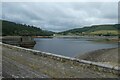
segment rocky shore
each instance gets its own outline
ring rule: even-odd
[[[119,58],[119,54],[118,54],[120,50],[120,48],[110,48],[108,49],[102,49],[90,52],[86,53],[83,55],[77,56],[76,58],[87,60],[97,62],[108,64],[110,64],[114,66],[119,65],[120,65],[119,60],[118,56]]]

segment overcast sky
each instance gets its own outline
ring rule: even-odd
[[[58,3],[52,2],[54,3],[44,2],[35,3],[33,2],[29,3],[25,2],[21,3],[20,2],[18,3],[12,2],[8,2],[6,3],[2,3],[2,19],[3,19],[16,22],[18,23],[22,23],[36,26],[46,30],[55,31],[55,32],[62,31],[75,28],[78,28],[91,25],[100,24],[113,24],[117,23],[118,7],[118,3],[112,2],[91,2],[93,3],[87,2],[77,2],[73,3],[73,2]]]

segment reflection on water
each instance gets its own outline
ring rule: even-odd
[[[36,41],[36,45],[34,47],[35,50],[38,50],[46,52],[50,52],[56,54],[64,55],[65,56],[74,57],[78,55],[81,55],[87,52],[89,52],[95,50],[109,48],[113,48],[118,46],[116,42],[116,44],[114,43],[100,43],[89,41],[83,38],[84,39],[64,39],[60,38],[62,39],[58,38],[35,38],[34,40]]]

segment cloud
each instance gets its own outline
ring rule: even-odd
[[[3,19],[13,21],[19,23],[23,23],[36,26],[46,30],[57,31],[57,32],[60,31],[68,30],[69,29],[82,27],[87,25],[98,24],[108,24],[117,23],[118,8],[117,1],[116,3],[114,2],[72,2],[66,3],[61,2],[57,3],[53,2],[54,3],[42,2],[38,3],[30,2],[4,2],[2,5],[2,17]]]

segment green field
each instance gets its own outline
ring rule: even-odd
[[[90,32],[90,34],[97,35],[95,34],[107,35],[107,34],[114,35],[118,35],[118,31],[116,30],[100,30],[98,31]]]
[[[66,31],[60,32],[57,34],[66,35],[92,35],[105,36],[117,36],[119,34],[118,30],[120,30],[119,28],[119,24],[107,24],[105,25],[94,25],[86,27],[80,28],[71,29]]]

